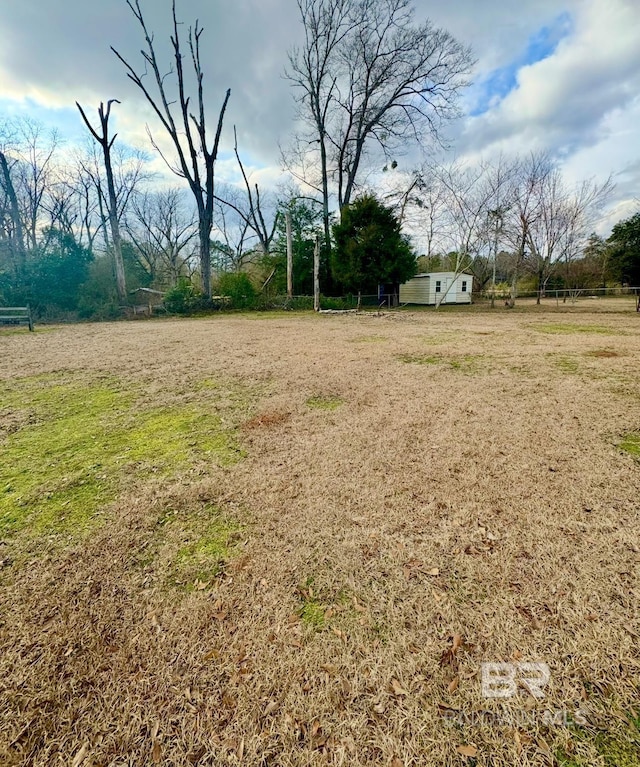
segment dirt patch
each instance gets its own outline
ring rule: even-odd
[[[247,421],[242,426],[242,428],[247,431],[255,429],[279,425],[285,422],[290,418],[291,414],[287,412],[275,411],[266,412],[260,413]]]
[[[591,356],[598,358],[615,358],[621,356],[618,352],[611,350],[605,350],[599,349],[601,350],[594,350],[586,353]]]

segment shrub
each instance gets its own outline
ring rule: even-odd
[[[226,273],[221,275],[217,284],[217,293],[222,296],[228,297],[232,308],[239,309],[251,308],[255,305],[257,296],[256,291],[247,274],[240,271],[240,273]]]
[[[166,293],[164,301],[164,306],[168,312],[176,314],[188,314],[195,311],[202,306],[203,298],[193,285],[187,278],[181,277],[178,281],[177,285]]]

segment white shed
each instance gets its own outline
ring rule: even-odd
[[[400,303],[413,304],[439,305],[443,303],[450,304],[471,304],[471,298],[473,282],[473,276],[467,273],[443,272],[419,274],[404,284],[400,285]]]

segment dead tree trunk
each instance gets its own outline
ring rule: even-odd
[[[111,149],[115,141],[117,133],[109,140],[108,125],[112,103],[120,103],[117,99],[112,99],[107,102],[106,112],[102,101],[98,110],[103,135],[98,134],[89,121],[84,111],[78,102],[75,102],[87,127],[94,138],[102,147],[107,182],[108,200],[108,215],[111,233],[118,299],[122,305],[127,302],[126,282],[122,252],[122,244],[119,225],[117,202],[111,158]]]
[[[203,293],[207,298],[211,298],[211,247],[210,240],[213,222],[214,190],[214,167],[217,157],[224,116],[231,91],[227,90],[218,118],[217,129],[210,149],[207,138],[203,81],[204,75],[201,64],[200,39],[203,31],[198,22],[188,32],[189,58],[184,54],[181,45],[175,0],[172,5],[173,19],[173,33],[170,38],[173,55],[172,73],[176,76],[177,94],[175,98],[166,84],[167,76],[161,69],[155,51],[153,35],[148,29],[141,10],[139,0],[127,0],[128,5],[141,28],[147,46],[142,51],[144,70],[140,73],[112,46],[112,51],[126,68],[128,77],[142,92],[170,137],[178,158],[177,167],[167,161],[156,142],[152,143],[172,172],[186,180],[196,203],[199,216],[200,262]],[[184,61],[190,59],[195,77],[197,98],[193,109],[185,80]],[[152,95],[144,78],[148,75],[155,86],[156,96]]]
[[[16,260],[16,273],[21,274],[25,266],[26,258],[23,227],[17,197],[11,176],[7,160],[5,154],[0,151],[0,170],[2,174],[2,181],[9,203],[10,215],[13,232],[12,233],[11,242]]]

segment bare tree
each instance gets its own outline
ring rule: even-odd
[[[102,149],[108,190],[107,208],[111,234],[116,280],[117,292],[119,301],[124,304],[127,300],[126,285],[118,211],[118,207],[111,156],[111,151],[117,135],[109,138],[109,121],[112,103],[120,103],[117,99],[112,99],[107,102],[106,111],[101,101],[98,111],[101,128],[101,134],[96,131],[88,119],[83,109],[77,101],[76,104],[85,123],[92,136]]]
[[[305,31],[304,47],[291,51],[287,76],[298,91],[301,111],[319,148],[325,233],[328,245],[329,211],[329,180],[336,182],[339,209],[350,203],[368,151],[376,145],[386,156],[411,140],[422,141],[427,134],[437,137],[443,121],[456,114],[456,99],[472,63],[470,51],[458,43],[448,32],[433,27],[431,23],[416,24],[409,0],[299,0],[298,4]]]
[[[305,33],[305,42],[302,49],[294,49],[289,55],[289,65],[287,76],[300,92],[301,115],[311,123],[312,143],[317,142],[320,159],[320,190],[322,197],[325,246],[329,252],[331,245],[329,202],[329,153],[332,140],[330,135],[337,96],[337,81],[341,74],[338,68],[341,45],[355,26],[353,15],[354,0],[298,0],[298,6]],[[295,154],[304,156],[304,151]]]
[[[516,209],[517,220],[515,228],[523,263],[536,276],[538,289],[537,302],[543,297],[548,281],[561,262],[569,263],[581,252],[592,229],[594,221],[613,188],[610,178],[601,185],[587,180],[574,189],[567,187],[561,172],[547,154],[532,154],[522,163]]]
[[[54,236],[55,228],[65,229],[67,212],[69,207],[69,191],[65,190],[60,169],[56,161],[59,140],[56,131],[45,134],[42,126],[35,121],[23,119],[0,125],[0,234],[13,265],[16,275],[20,275],[24,269],[29,255],[46,250]]]
[[[255,246],[255,235],[251,235],[246,215],[237,213],[242,203],[236,190],[228,189],[224,192],[226,202],[216,202],[216,222],[214,226],[214,232],[217,236],[213,243],[213,248],[216,255],[216,270],[218,274],[228,271],[239,272],[251,262],[258,255]]]
[[[234,125],[234,151],[243,180],[245,192],[241,201],[239,194],[228,194],[223,197],[216,196],[215,200],[223,207],[227,207],[233,210],[242,222],[242,235],[240,240],[243,244],[250,230],[258,242],[258,247],[262,256],[268,256],[275,233],[280,213],[276,210],[271,223],[267,224],[266,213],[258,183],[251,184],[239,154],[236,129]],[[226,219],[223,211],[222,216],[223,228],[226,237]]]
[[[162,71],[156,54],[153,35],[149,32],[141,10],[139,0],[127,0],[128,5],[141,28],[147,46],[141,51],[146,71],[139,72],[112,46],[112,50],[125,67],[129,78],[142,92],[170,137],[177,155],[177,166],[168,161],[150,134],[153,145],[173,172],[186,180],[196,203],[198,214],[201,273],[203,292],[207,297],[211,298],[211,234],[213,223],[214,189],[214,167],[218,152],[224,116],[230,95],[228,89],[219,113],[216,131],[210,149],[207,136],[206,116],[200,43],[203,30],[198,21],[188,30],[188,45],[195,82],[196,98],[196,112],[191,111],[191,96],[188,95],[183,53],[180,39],[175,0],[172,4],[173,33],[170,37],[173,53],[173,66],[169,73],[177,78],[177,101],[168,93],[167,74]],[[148,68],[153,83],[147,87]],[[151,89],[155,89],[156,95],[152,95]]]
[[[0,188],[3,194],[2,209],[2,227],[0,227],[0,236],[7,243],[9,256],[13,261],[15,273],[20,274],[24,268],[26,258],[24,236],[18,200],[10,169],[10,165],[5,153],[0,150]]]
[[[183,189],[169,188],[155,192],[145,192],[134,196],[125,223],[127,233],[135,247],[139,263],[149,274],[153,282],[172,287],[176,285],[179,277],[192,271],[189,263],[193,254],[193,245],[198,236],[198,226],[196,213],[192,207],[185,204]]]

